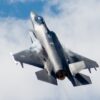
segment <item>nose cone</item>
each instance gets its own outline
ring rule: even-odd
[[[33,11],[32,13],[31,11],[30,16],[32,20],[33,22],[34,20],[36,15]]]

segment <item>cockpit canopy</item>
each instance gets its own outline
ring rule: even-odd
[[[42,17],[40,16],[35,16],[35,21],[40,24],[44,24],[44,21]]]

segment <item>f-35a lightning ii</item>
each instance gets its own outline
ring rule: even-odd
[[[55,33],[53,31],[49,30],[43,18],[43,17],[40,16],[32,12],[31,13],[30,15],[33,28],[32,32],[30,32],[31,42],[32,40],[32,46],[28,49],[15,54],[13,54],[14,59],[19,62],[20,62],[23,68],[23,63],[29,64],[39,68],[43,69],[37,72],[36,71],[36,75],[39,80],[47,82],[52,84],[57,85],[57,79],[62,80],[66,77],[70,80],[73,85],[73,86],[77,86],[91,84],[91,82],[90,77],[80,73],[80,71],[84,69],[88,69],[91,73],[91,68],[95,68],[95,70],[97,66],[98,68],[98,64],[94,61],[82,56],[71,51],[66,49],[64,49]],[[33,37],[35,37],[39,42],[40,47],[37,51],[36,47],[39,45],[34,46],[34,41]]]

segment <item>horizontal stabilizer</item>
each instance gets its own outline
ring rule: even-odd
[[[72,85],[76,86],[87,85],[92,83],[90,77],[83,74],[79,74],[79,73],[75,75],[74,78],[75,84]]]
[[[76,62],[69,64],[69,68],[71,72],[72,75],[74,75],[78,73],[83,69],[86,67],[84,61],[79,61],[77,62]]]
[[[36,72],[36,77],[37,75],[38,80],[44,81],[52,84],[57,85],[57,81],[55,77],[51,75],[48,75],[47,71],[44,69],[43,70]]]

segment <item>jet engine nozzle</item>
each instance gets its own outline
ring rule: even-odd
[[[59,70],[56,74],[57,78],[60,80],[64,80],[65,78],[65,72],[63,70]]]

